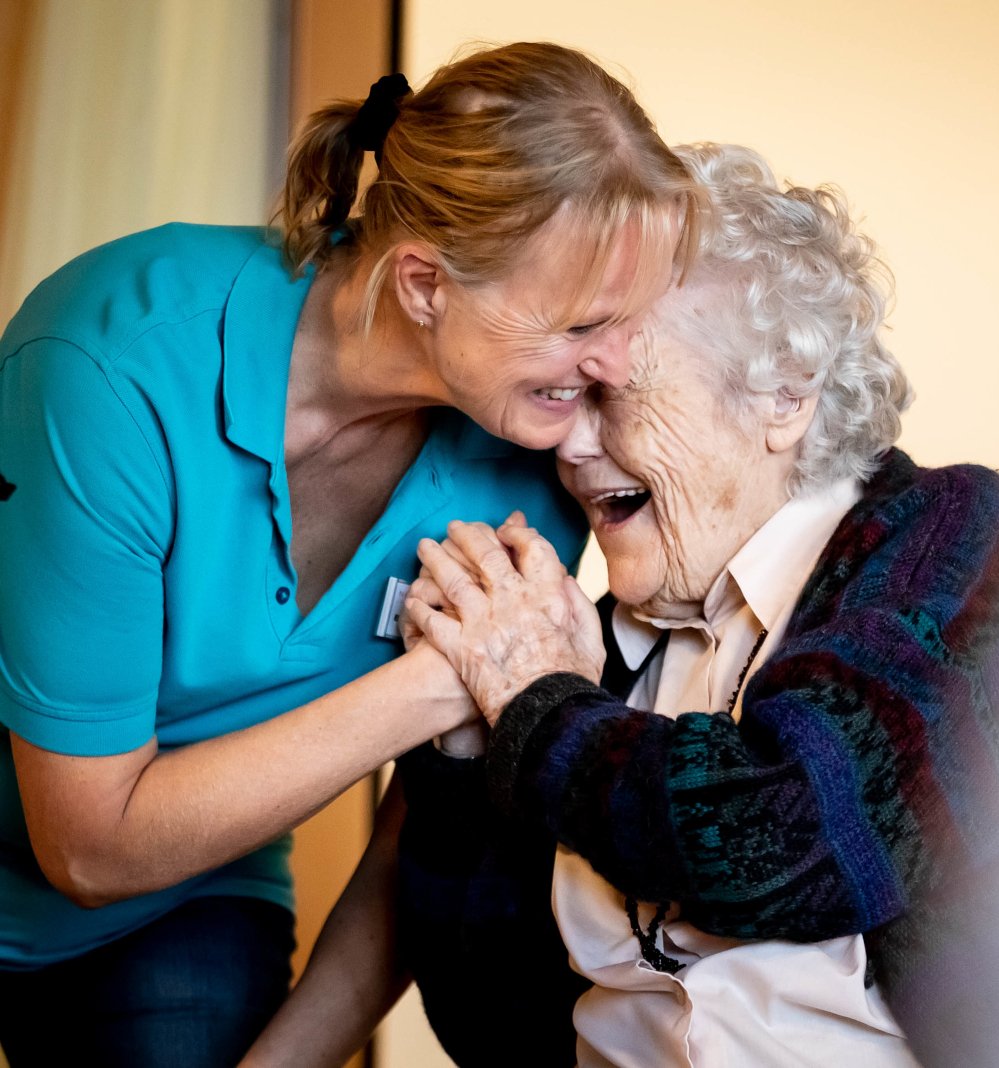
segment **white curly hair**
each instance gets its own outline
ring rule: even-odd
[[[900,415],[913,396],[904,372],[879,338],[892,285],[890,273],[876,257],[872,242],[854,228],[843,196],[835,187],[780,187],[767,163],[752,149],[735,145],[704,143],[675,149],[706,194],[707,205],[701,225],[699,251],[687,278],[670,300],[670,329],[698,351],[714,357],[732,413],[751,411],[754,398],[780,391],[797,399],[818,393],[817,411],[804,439],[789,488],[794,493],[822,486],[842,476],[869,477],[881,456],[900,434]]]

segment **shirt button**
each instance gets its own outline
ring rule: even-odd
[[[278,603],[282,605],[286,604],[290,598],[290,588],[282,586],[278,588],[275,594],[275,598]]]

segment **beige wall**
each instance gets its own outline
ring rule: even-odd
[[[659,0],[621,0],[617,4],[510,0],[495,6],[461,0],[407,0],[404,68],[413,80],[423,77],[465,40],[549,39],[578,46],[624,69],[668,141],[712,140],[744,142],[764,152],[780,175],[804,183],[840,183],[895,274],[898,293],[889,342],[914,380],[918,398],[907,418],[903,443],[924,463],[970,459],[999,466],[999,440],[991,411],[999,392],[999,344],[991,319],[999,288],[999,215],[994,206],[999,164],[999,5],[993,0],[962,0],[947,4],[918,0],[755,0],[706,0],[677,5]]]
[[[897,304],[891,315],[889,342],[914,381],[918,399],[906,418],[902,443],[919,461],[930,465],[969,459],[999,467],[999,441],[993,409],[999,396],[999,342],[991,321],[999,292],[999,213],[994,209],[999,153],[999,5],[993,0],[965,0],[944,4],[920,0],[754,0],[704,0],[680,5],[658,0],[620,0],[613,4],[583,0],[505,0],[501,5],[474,0],[406,0],[402,68],[415,83],[467,41],[552,40],[582,48],[626,75],[670,142],[711,140],[747,143],[767,155],[779,175],[801,183],[834,182],[842,186],[896,276]],[[426,1068],[450,1064],[428,1036],[412,998],[391,1018],[383,1044],[385,1068]],[[588,554],[584,583],[593,595],[607,588],[599,552]]]
[[[0,0],[0,73],[0,112],[0,205],[4,203],[5,192],[11,173],[11,157],[14,144],[14,135],[23,94],[23,77],[32,34],[32,6],[28,0]]]

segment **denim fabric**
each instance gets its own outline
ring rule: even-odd
[[[63,1065],[94,1068],[233,1068],[282,1002],[290,982],[290,956],[294,946],[293,915],[281,906],[252,898],[205,897],[186,904],[134,933],[75,959],[34,971],[0,972],[0,1044],[13,1068],[56,1068]]]

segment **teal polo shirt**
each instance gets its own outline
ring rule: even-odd
[[[8,729],[45,749],[82,756],[128,752],[156,735],[163,750],[257,724],[341,686],[399,653],[399,643],[375,634],[389,580],[415,578],[419,537],[441,538],[452,517],[497,523],[520,507],[570,564],[578,557],[586,533],[582,516],[558,485],[551,454],[532,453],[492,437],[455,411],[438,409],[427,443],[345,571],[306,618],[296,607],[296,576],[290,556],[291,514],[283,451],[287,375],[295,328],[312,276],[291,279],[274,244],[262,230],[174,225],[123,238],[72,261],[33,292],[0,340],[0,471],[8,488],[0,506],[0,883],[0,967],[30,967],[71,956],[126,933],[193,896],[225,893],[257,896],[292,907],[287,837],[224,868],[165,891],[89,911],[75,907],[44,880],[29,849],[10,756]]]

